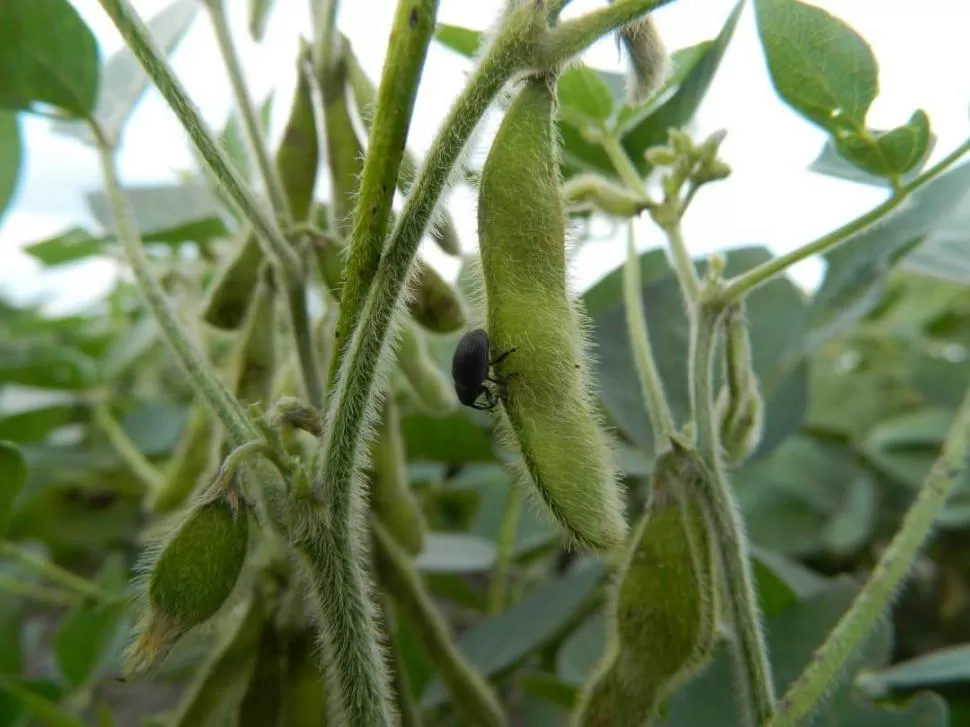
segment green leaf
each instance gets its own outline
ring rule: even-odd
[[[482,32],[458,26],[438,23],[434,38],[443,45],[469,58],[475,55],[484,37]]]
[[[593,593],[606,574],[603,565],[594,562],[540,588],[521,599],[499,615],[479,623],[464,634],[457,644],[470,664],[486,678],[492,678],[510,669],[531,653],[556,637],[575,615],[577,611]],[[428,687],[421,698],[421,705],[426,708],[432,708],[445,703],[449,695],[437,678]]]
[[[585,310],[589,316],[593,317],[623,302],[623,280],[624,266],[621,265],[608,273],[588,288],[583,294],[582,299]],[[640,280],[644,288],[673,273],[664,248],[656,248],[642,253],[638,257],[640,268]]]
[[[955,419],[956,412],[951,408],[937,407],[925,407],[918,410],[884,420],[869,431],[864,444],[867,449],[887,449],[907,447],[937,447],[944,441]]]
[[[124,125],[150,85],[148,75],[130,49],[125,45],[107,59],[102,70],[100,88],[94,114],[100,128],[109,140],[118,142]],[[167,56],[171,55],[184,37],[198,12],[200,5],[194,0],[174,0],[146,22],[156,46]],[[90,146],[96,146],[96,140],[89,126],[85,123],[58,121],[51,126],[53,131],[76,139]]]
[[[878,186],[887,186],[890,182],[885,173],[874,172],[870,173],[853,162],[848,161],[840,149],[845,144],[836,145],[834,138],[828,138],[825,143],[818,157],[809,167],[810,171],[844,180]],[[915,145],[910,150],[912,154],[918,157],[912,165],[902,171],[890,172],[888,174],[899,174],[901,182],[906,183],[912,180],[922,171],[929,156],[935,147],[937,137],[929,130],[929,120],[926,118],[926,130],[925,143],[920,156]],[[868,134],[877,139],[884,139],[888,135],[895,134],[894,140],[901,136],[906,137],[898,140],[905,142],[907,138],[916,142],[915,129],[907,125],[891,131],[879,131],[870,129]],[[875,151],[880,151],[878,144]]]
[[[415,561],[417,567],[424,573],[469,573],[489,571],[494,565],[496,557],[496,542],[478,536],[461,533],[426,533],[424,540],[424,548]]]
[[[119,423],[137,449],[147,456],[156,456],[170,453],[175,447],[185,427],[188,416],[188,409],[184,406],[163,402],[145,402],[120,419]]]
[[[859,676],[858,685],[873,699],[884,698],[894,691],[913,690],[970,682],[970,644],[960,644],[940,649],[907,661],[899,662],[886,668],[865,672]]]
[[[557,85],[557,95],[559,103],[559,117],[581,130],[589,128],[602,128],[613,112],[613,99],[610,89],[596,71],[581,63],[577,63],[559,77]]]
[[[806,666],[819,646],[849,606],[859,587],[844,578],[840,578],[816,595],[766,619],[766,634],[773,664],[777,693],[782,694]],[[733,664],[727,644],[721,643],[712,664],[670,698],[665,719],[660,723],[665,727],[691,727],[711,724],[720,727],[738,727],[742,724],[732,672]],[[842,681],[824,705],[820,722],[848,727],[911,727],[918,724],[927,727],[945,727],[947,720],[946,704],[938,695],[924,695],[897,709],[881,709],[864,699],[854,690],[851,679]],[[884,621],[849,666],[852,674],[861,666],[868,667],[884,664],[889,654],[891,631]]]
[[[889,178],[897,178],[926,162],[930,151],[931,130],[929,118],[923,110],[917,110],[906,124],[886,132],[874,132],[867,130],[863,132],[836,136],[836,142],[839,153],[857,167],[876,175]]]
[[[872,534],[876,520],[879,495],[875,481],[866,473],[851,481],[847,488],[842,507],[834,513],[821,534],[821,544],[827,552],[837,555],[851,554],[864,546]]]
[[[70,348],[21,342],[16,345],[9,343],[0,343],[0,383],[13,383],[40,388],[68,390],[86,389],[93,385],[97,379],[97,373],[93,362],[82,354]]]
[[[749,535],[754,543],[779,553],[801,555],[820,552],[825,546],[824,531],[850,505],[852,489],[846,485],[861,480],[864,475],[850,453],[835,446],[817,443],[801,435],[796,435],[786,441],[767,458],[739,470],[733,478],[739,504],[744,513]],[[874,526],[874,506],[867,509],[859,508],[859,519],[840,524],[838,544],[864,542]]]
[[[559,679],[568,684],[580,687],[585,683],[604,651],[607,635],[607,624],[605,610],[599,610],[586,619],[563,643],[556,656],[556,673]]]
[[[509,475],[501,466],[482,465],[489,469],[480,477],[468,477],[465,470],[460,481],[450,483],[451,487],[467,487],[475,490],[478,494],[478,507],[469,528],[470,532],[495,542],[499,539],[510,493],[514,486]],[[513,550],[513,555],[517,557],[555,541],[559,537],[548,521],[526,503],[522,503],[517,522]]]
[[[53,267],[104,254],[106,248],[113,238],[105,237],[96,237],[81,227],[72,227],[50,238],[25,246],[24,251],[48,267]]]
[[[51,431],[74,422],[83,415],[83,407],[73,403],[57,403],[20,410],[14,413],[0,416],[0,439],[4,439],[19,443],[36,442],[44,439]]]
[[[95,37],[68,0],[4,0],[0,5],[0,109],[33,110],[41,104],[54,106],[75,117],[89,117],[93,111],[99,83],[99,50]]]
[[[204,185],[188,183],[179,185],[148,185],[127,188],[126,192],[133,208],[136,220],[144,242],[163,242],[175,245],[191,241],[203,246],[213,239],[226,237],[229,233],[225,223],[221,218],[219,205],[215,198]],[[93,215],[108,233],[115,234],[114,221],[106,195],[99,191],[88,196],[89,206]]]
[[[801,364],[791,369],[783,357],[791,344],[799,340],[806,308],[803,294],[788,278],[782,277],[753,292],[747,300],[746,314],[750,325],[755,370],[760,379],[766,406],[764,438],[754,458],[763,457],[801,426],[806,404],[807,369]],[[631,353],[625,309],[621,301],[602,309],[617,292],[617,270],[588,291],[583,301],[592,300],[593,334],[597,356],[595,367],[602,400],[611,419],[630,440],[646,452],[652,451],[653,439]],[[688,360],[689,328],[676,278],[671,274],[659,276],[662,252],[640,259],[645,274],[642,294],[651,343],[658,356],[658,367],[675,419],[684,420],[689,416],[690,400],[684,362]],[[771,254],[763,247],[746,247],[727,251],[727,275],[735,275],[771,258]]]
[[[437,417],[416,413],[402,417],[401,427],[409,460],[457,463],[486,462],[495,462],[496,459],[488,433],[473,421],[463,411],[444,417]]]
[[[778,94],[795,110],[807,119],[834,134],[839,131],[860,132],[864,130],[867,113],[878,92],[878,69],[876,60],[866,41],[843,21],[820,8],[792,0],[755,0],[755,16],[771,79]]]
[[[14,113],[0,110],[0,224],[6,211],[13,199],[17,190],[20,177],[23,153],[21,136],[18,118]]]
[[[970,285],[970,195],[967,195],[952,214],[947,215],[927,238],[923,244],[905,258],[900,267],[928,276],[965,285]]]
[[[104,659],[108,648],[116,637],[126,611],[126,604],[120,600],[110,603],[83,603],[66,616],[60,625],[54,641],[54,650],[60,672],[73,687],[78,687],[88,682],[99,665]],[[127,570],[122,559],[113,556],[106,561],[96,581],[109,593],[116,594],[122,593],[127,584]]]
[[[658,106],[647,108],[643,115],[635,114],[626,119],[620,129],[622,133],[622,145],[640,172],[645,175],[651,167],[643,156],[646,149],[667,143],[669,128],[683,128],[693,119],[710,86],[733,35],[744,3],[738,2],[728,17],[718,36],[700,49],[693,51],[683,61],[694,61],[674,92],[668,96],[662,94],[657,97],[666,99]]]
[[[4,534],[11,517],[14,502],[22,490],[27,478],[27,465],[19,450],[13,443],[6,441],[0,441],[0,535]]]
[[[970,191],[970,164],[964,164],[951,169],[918,188],[900,208],[881,223],[863,229],[826,255],[827,269],[823,283],[815,295],[810,310],[810,331],[800,343],[801,352],[812,351],[831,338],[843,332],[874,309],[884,293],[888,272],[904,257],[924,241],[931,232],[963,203]]]

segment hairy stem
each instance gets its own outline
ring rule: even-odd
[[[868,212],[837,229],[793,251],[772,259],[738,276],[730,281],[723,292],[724,301],[738,301],[753,290],[768,282],[795,264],[815,255],[825,253],[837,247],[882,218],[904,202],[911,193],[943,172],[970,150],[970,137],[965,142],[935,165],[908,183],[898,188],[889,199]]]
[[[434,31],[438,0],[400,0],[392,27],[387,54],[377,96],[376,106],[359,188],[342,288],[331,371],[335,371],[365,297],[379,265],[398,176],[413,112],[414,104],[430,41]]]
[[[905,516],[899,529],[852,605],[816,652],[806,669],[785,694],[773,719],[767,723],[771,727],[793,727],[803,724],[840,677],[845,665],[885,612],[897,590],[904,581],[916,557],[930,535],[936,520],[946,503],[956,484],[967,470],[970,453],[970,388],[968,388],[958,414],[939,455],[923,483],[918,496]]]
[[[115,451],[131,471],[144,485],[151,498],[163,486],[164,478],[162,474],[138,449],[113,416],[104,402],[99,401],[92,404],[92,410],[96,424],[107,437]]]
[[[112,601],[112,597],[97,584],[56,565],[50,561],[22,548],[18,545],[12,542],[0,540],[0,556],[5,557],[32,571],[63,588],[83,598],[105,603]]]
[[[199,392],[223,423],[236,446],[256,438],[260,435],[242,406],[208,363],[202,351],[189,337],[177,318],[151,268],[151,264],[145,252],[133,212],[118,179],[112,152],[99,130],[94,128],[105,182],[105,190],[115,222],[117,233],[141,294],[159,325],[165,339]]]
[[[164,54],[160,52],[144,22],[127,0],[100,0],[101,5],[183,125],[207,165],[238,209],[252,225],[267,255],[281,266],[285,280],[298,280],[300,275],[299,262],[272,218],[258,201],[236,171],[204,122],[198,109],[188,97],[171,68]]]
[[[655,9],[667,4],[673,0],[620,0],[609,6],[586,14],[580,17],[557,24],[545,39],[540,50],[541,65],[548,68],[562,64],[581,52],[598,39],[607,34],[625,26]]]
[[[624,270],[624,298],[628,330],[633,356],[653,433],[656,452],[660,452],[675,429],[673,418],[665,394],[663,382],[660,376],[650,341],[648,328],[641,293],[640,262],[635,250],[633,226],[632,222],[628,225],[627,258]]]
[[[516,534],[521,513],[524,493],[523,488],[512,482],[509,489],[509,493],[499,532],[495,565],[492,572],[488,595],[488,613],[493,616],[502,612],[506,606],[509,574],[510,567],[514,551]]]
[[[763,725],[771,718],[775,707],[774,682],[761,622],[761,615],[751,569],[743,523],[722,463],[713,395],[714,356],[722,309],[721,305],[701,302],[693,329],[690,360],[691,401],[699,454],[713,476],[704,479],[705,485],[700,493],[705,502],[721,562],[727,607],[735,633],[735,644],[741,681],[744,686],[745,712],[751,724]]]
[[[271,158],[254,103],[244,77],[239,57],[232,39],[225,8],[225,0],[206,0],[220,51],[228,73],[237,108],[240,113],[247,138],[272,206],[278,218],[288,227],[292,223],[288,202],[281,179]]]

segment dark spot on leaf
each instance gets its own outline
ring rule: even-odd
[[[416,7],[412,7],[409,17],[409,22],[412,29],[416,27],[418,22],[418,12]]]

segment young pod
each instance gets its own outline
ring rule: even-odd
[[[626,49],[629,57],[630,69],[627,91],[628,103],[632,106],[639,105],[649,100],[663,85],[668,79],[670,71],[670,62],[666,47],[659,33],[652,14],[641,18],[621,29],[620,40]]]
[[[148,581],[148,604],[140,629],[141,633],[130,654],[128,661],[132,671],[140,671],[159,660],[183,633],[208,621],[219,612],[234,590],[246,558],[249,535],[248,510],[221,491],[214,496],[207,497],[193,507],[163,545],[151,569]]]
[[[239,338],[231,366],[231,386],[235,395],[244,403],[265,403],[271,393],[276,366],[276,289],[273,270],[269,264],[264,262],[261,278],[254,294],[243,330]]]
[[[557,521],[570,541],[592,551],[606,551],[621,544],[628,533],[609,441],[595,413],[593,392],[587,370],[586,318],[579,302],[571,299],[566,285],[565,212],[560,190],[559,153],[555,127],[555,83],[552,77],[537,75],[526,79],[508,110],[488,153],[479,190],[478,224],[491,361],[514,349],[495,370],[502,407],[498,430],[520,452],[531,491]]]
[[[424,516],[419,503],[411,489],[407,473],[407,460],[400,428],[400,419],[397,406],[391,396],[385,400],[377,437],[372,446],[373,478],[371,490],[371,506],[375,514],[381,519],[395,539],[410,555],[414,556],[422,552],[426,525]]]
[[[264,259],[263,251],[255,234],[247,223],[243,227],[234,252],[217,274],[210,288],[203,305],[202,319],[211,326],[225,330],[235,330],[242,324],[249,306],[250,299],[259,279],[259,271]]]
[[[725,335],[724,374],[725,384],[718,398],[716,410],[719,417],[721,442],[725,460],[728,464],[739,465],[757,449],[761,440],[763,429],[764,404],[757,375],[754,370],[750,339],[742,307],[736,307],[728,311],[725,317]]]
[[[653,479],[650,505],[637,527],[611,595],[607,647],[594,675],[585,687],[574,724],[583,727],[638,727],[651,724],[664,700],[710,659],[717,633],[717,583],[713,551],[703,506],[693,492],[698,477],[703,476],[690,452],[675,448],[658,456]]]
[[[573,177],[563,184],[562,193],[564,201],[568,208],[576,210],[593,208],[605,214],[620,218],[636,217],[647,208],[644,201],[628,191],[595,174],[580,174]]]

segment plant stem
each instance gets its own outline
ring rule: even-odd
[[[248,417],[241,404],[235,398],[222,380],[210,367],[203,353],[189,337],[179,322],[151,268],[151,264],[145,252],[132,209],[117,177],[112,151],[100,131],[94,127],[105,183],[105,190],[122,246],[142,296],[159,325],[165,339],[202,396],[216,413],[226,428],[235,447],[259,437],[258,431]]]
[[[116,452],[132,472],[145,486],[149,496],[154,496],[164,484],[164,477],[137,448],[112,415],[104,402],[98,400],[91,405],[95,421],[107,437]]]
[[[241,214],[251,223],[267,255],[281,266],[282,275],[287,281],[300,280],[300,264],[278,227],[252,193],[230,163],[225,153],[214,139],[197,108],[188,97],[164,56],[157,47],[142,19],[127,0],[99,0],[101,5],[183,125],[201,155]]]
[[[727,607],[734,629],[739,671],[744,689],[745,711],[751,724],[763,725],[771,718],[775,707],[775,694],[772,670],[762,629],[760,612],[748,555],[743,523],[722,465],[713,394],[714,355],[717,334],[723,309],[719,304],[704,301],[698,307],[697,322],[693,326],[690,360],[691,404],[697,435],[698,452],[712,474],[700,492],[707,509],[721,562]]]
[[[337,336],[330,370],[335,371],[357,317],[380,262],[398,175],[404,153],[418,87],[435,25],[439,0],[400,0],[397,7],[380,84],[358,193],[344,274],[337,325]]]
[[[601,37],[624,26],[673,0],[621,0],[609,6],[586,14],[578,18],[557,24],[543,41],[540,54],[542,67],[547,68],[554,67],[567,61],[584,50]]]
[[[282,220],[285,227],[289,227],[292,223],[288,202],[281,179],[271,158],[254,103],[244,77],[239,57],[232,39],[225,8],[225,0],[206,0],[222,57],[226,67],[235,98],[237,108],[240,113],[249,144],[267,191],[271,203],[278,218]]]
[[[0,555],[9,558],[58,585],[84,598],[105,603],[112,601],[112,597],[96,584],[22,548],[13,542],[0,540]]]
[[[837,229],[793,251],[775,258],[746,272],[729,281],[723,292],[724,301],[738,301],[748,293],[766,283],[795,264],[814,255],[825,253],[837,247],[879,220],[901,204],[911,193],[943,172],[970,150],[970,137],[965,142],[935,165],[908,183],[902,186],[887,200],[868,212]]]
[[[488,595],[488,613],[495,616],[505,609],[509,570],[514,550],[518,525],[521,513],[523,496],[523,489],[512,482],[509,489],[509,493],[500,527],[498,538],[496,560],[491,579]]]
[[[30,583],[0,573],[0,592],[2,592],[55,606],[69,606],[76,605],[79,599],[76,594]]]
[[[663,382],[660,376],[652,349],[641,293],[640,262],[635,250],[633,224],[631,221],[628,226],[627,249],[627,258],[624,270],[624,299],[628,330],[633,356],[653,433],[656,452],[660,452],[674,430],[674,422],[665,394]]]
[[[847,662],[887,609],[895,593],[904,581],[914,560],[932,531],[935,521],[960,478],[967,470],[970,451],[970,387],[968,387],[958,414],[939,455],[926,478],[916,499],[904,518],[900,528],[851,606],[814,655],[808,666],[785,694],[773,719],[767,723],[771,727],[785,727],[805,724],[808,717],[835,684]]]

